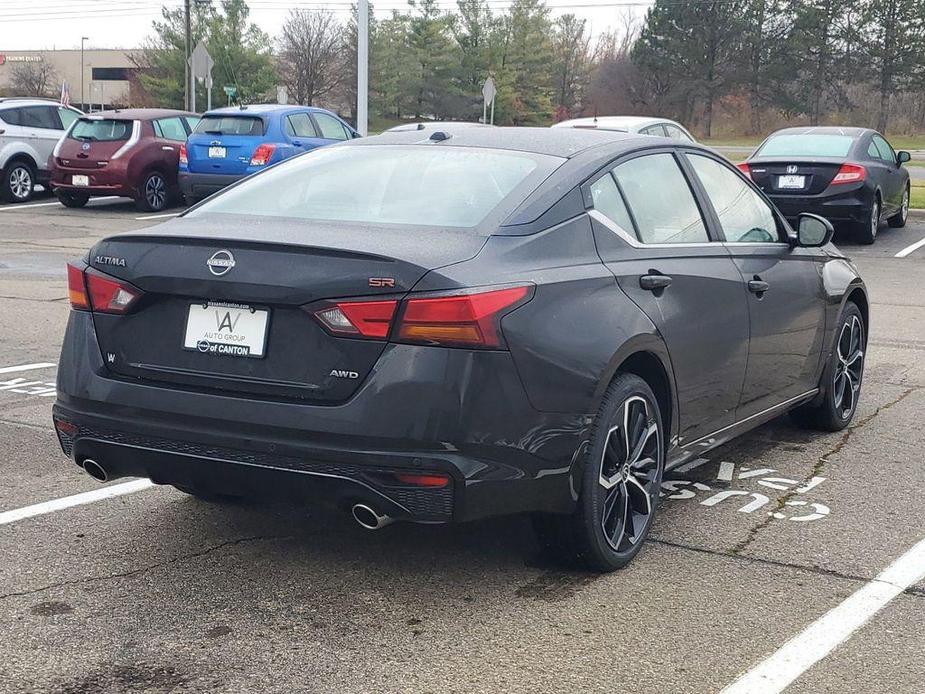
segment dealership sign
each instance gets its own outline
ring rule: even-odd
[[[0,66],[1,66],[8,62],[12,63],[16,62],[21,63],[43,62],[43,57],[40,55],[8,55],[0,54]]]

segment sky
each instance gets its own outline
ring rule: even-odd
[[[0,0],[0,51],[80,48],[81,37],[87,37],[86,48],[136,48],[151,31],[151,22],[160,16],[160,6],[181,7],[183,0],[19,0]],[[627,13],[641,16],[650,3],[643,0],[546,0],[554,16],[570,12],[587,20],[593,36],[622,25],[621,17]],[[251,10],[251,19],[272,37],[276,36],[289,10],[293,8],[327,9],[346,19],[353,0],[248,0]],[[377,16],[385,16],[393,9],[406,10],[406,0],[379,0],[373,3]],[[493,9],[502,10],[510,4],[509,0],[486,0]],[[454,0],[437,0],[446,9],[456,8]]]

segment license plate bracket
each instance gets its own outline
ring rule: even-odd
[[[89,176],[85,175],[72,175],[71,180],[72,185],[81,187],[85,187],[89,186]]]
[[[261,358],[265,356],[270,314],[269,309],[234,303],[202,301],[188,304],[183,343],[183,349],[206,354],[242,358]]]
[[[210,146],[208,150],[208,158],[226,158],[226,148],[223,146]]]
[[[778,189],[803,189],[805,186],[805,175],[782,175],[778,177]]]

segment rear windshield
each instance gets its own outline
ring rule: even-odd
[[[785,135],[773,136],[766,141],[756,154],[760,156],[773,157],[781,156],[788,157],[794,156],[825,157],[846,157],[849,153],[854,142],[854,137],[839,135],[805,134],[807,135]]]
[[[222,213],[364,223],[466,228],[479,226],[507,197],[520,201],[563,161],[557,157],[499,150],[432,146],[363,146],[328,147],[291,159],[232,188],[191,212],[190,217],[208,213]]]
[[[70,138],[86,141],[120,141],[129,139],[132,132],[133,122],[129,120],[99,119],[79,119],[75,124],[70,134]]]
[[[225,135],[253,135],[260,136],[264,134],[264,123],[259,117],[249,116],[229,116],[205,115],[196,126],[194,133],[200,134]]]

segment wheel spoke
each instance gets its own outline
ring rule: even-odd
[[[635,476],[631,475],[627,480],[627,488],[630,504],[635,511],[642,515],[647,517],[651,512],[652,505],[650,495],[646,489]]]
[[[602,517],[602,529],[609,544],[618,551],[625,534],[629,506],[625,487],[622,483],[614,486],[606,495]]]

